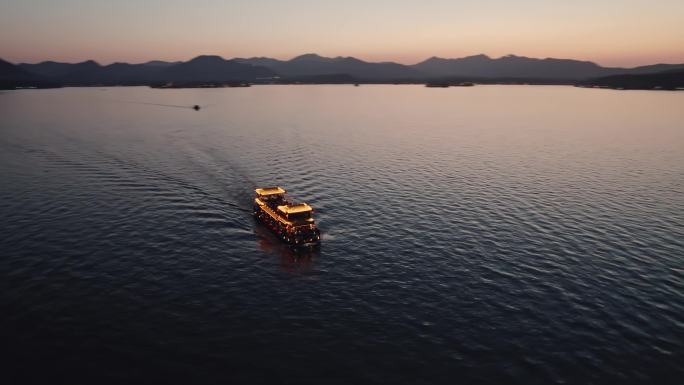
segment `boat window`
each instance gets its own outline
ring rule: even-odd
[[[306,220],[310,218],[311,218],[311,212],[303,212],[299,213],[293,213],[288,215],[288,219],[292,221],[297,221]]]
[[[278,204],[282,203],[284,199],[282,195],[269,195],[271,196],[266,196],[261,199],[270,204]]]

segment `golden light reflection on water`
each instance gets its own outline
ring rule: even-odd
[[[256,236],[256,241],[259,248],[268,258],[277,257],[280,259],[280,266],[282,271],[290,273],[303,273],[311,271],[314,265],[315,258],[320,252],[320,248],[295,248],[282,242],[267,228],[259,222],[254,221],[254,233]]]

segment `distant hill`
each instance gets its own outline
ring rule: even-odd
[[[615,75],[594,79],[583,83],[583,85],[624,89],[663,89],[667,90],[684,89],[684,69],[669,70],[651,74],[629,74]]]
[[[142,64],[147,66],[166,67],[173,65],[182,63],[181,61],[171,62],[162,61],[158,60],[153,60]]]
[[[684,70],[684,64],[657,64],[653,65],[648,65],[631,68],[612,68],[610,69],[613,74],[651,74],[668,71]]]
[[[582,83],[588,80],[617,75],[645,75],[684,68],[684,64],[659,64],[630,68],[617,68],[603,67],[588,61],[549,58],[541,59],[510,55],[499,58],[491,58],[485,55],[478,55],[454,59],[433,57],[414,65],[406,65],[390,62],[368,62],[352,57],[325,57],[311,53],[284,60],[265,57],[226,59],[219,56],[202,55],[185,62],[168,62],[155,60],[140,64],[116,63],[103,66],[92,60],[76,63],[64,63],[49,61],[33,64],[14,64],[4,61],[0,62],[0,79],[4,79],[3,87],[64,85],[69,86],[114,85],[147,85],[173,83],[177,85],[200,85],[204,83],[300,83],[416,83],[433,81],[499,83],[572,84]]]
[[[191,82],[210,82],[233,81],[253,81],[259,78],[276,76],[275,72],[267,68],[237,61],[238,60],[226,60],[218,56],[212,56],[206,55],[196,57],[190,61],[166,67],[158,74],[161,80],[168,81]]]
[[[488,77],[493,78],[527,78],[550,79],[583,79],[602,75],[607,73],[607,69],[591,62],[565,59],[537,59],[511,55],[505,56],[497,59],[493,59],[486,55],[478,55],[455,59],[445,59],[434,57],[415,65],[414,68],[431,75],[443,77],[452,76]]]
[[[579,79],[599,76],[605,73],[605,68],[591,62],[563,59],[539,59],[510,55],[495,59],[489,57],[485,55],[478,55],[455,59],[446,59],[434,57],[412,66],[422,72],[434,76],[445,77],[449,76],[474,77],[536,78],[545,79],[551,78],[556,79]]]
[[[31,79],[35,76],[21,67],[0,59],[0,80],[8,81],[11,80],[20,80]]]
[[[51,61],[47,61],[35,64],[18,64],[21,68],[29,72],[48,79],[63,80],[81,76],[99,70],[100,65],[94,61],[88,59],[88,61],[77,63],[63,63]]]
[[[41,76],[30,72],[19,66],[11,63],[4,60],[0,59],[0,89],[12,89],[20,87],[54,87],[59,85],[47,80]]]
[[[358,80],[401,79],[413,78],[417,79],[426,76],[410,66],[390,62],[370,63],[351,57],[337,57],[333,58],[323,57],[316,54],[305,54],[286,61],[268,58],[234,59],[240,62],[267,67],[282,76],[293,78],[305,76],[318,76],[323,75],[346,74]]]
[[[103,66],[91,60],[73,64],[48,61],[35,64],[19,64],[20,68],[28,73],[38,75],[44,78],[67,85],[133,85],[166,82],[181,82],[185,83],[198,82],[247,81],[252,81],[260,77],[271,77],[275,75],[272,71],[266,68],[224,59],[218,56],[199,56],[187,62],[174,62],[152,61],[141,64],[115,63]]]
[[[90,60],[84,62],[72,64],[49,61],[33,64],[20,64],[20,67],[44,78],[67,85],[119,84],[134,84],[153,80],[159,69],[153,66],[148,66],[140,64],[114,63],[106,66],[102,66],[94,61]]]
[[[444,77],[502,78],[559,79],[579,80],[611,75],[631,73],[640,74],[657,72],[669,69],[684,68],[684,64],[671,65],[667,64],[662,64],[632,68],[618,68],[602,67],[592,62],[567,59],[557,59],[553,58],[539,59],[510,55],[495,59],[489,57],[485,55],[478,55],[457,59],[446,59],[434,57],[412,66],[418,70],[431,76]]]

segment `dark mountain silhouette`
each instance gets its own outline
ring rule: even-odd
[[[88,61],[77,63],[63,63],[51,61],[47,61],[35,64],[19,64],[19,66],[29,72],[43,77],[49,79],[62,80],[80,76],[83,74],[91,73],[99,69],[100,65],[94,61],[88,59]]]
[[[51,85],[83,86],[92,85],[147,85],[173,83],[177,86],[188,85],[267,82],[294,83],[298,82],[315,83],[355,83],[359,82],[380,83],[403,83],[437,81],[456,82],[570,84],[575,84],[612,75],[632,75],[651,74],[669,70],[684,69],[684,64],[660,64],[630,68],[613,68],[603,67],[591,62],[566,59],[538,59],[510,55],[499,58],[491,58],[485,55],[478,55],[455,59],[449,59],[433,57],[415,65],[406,65],[390,62],[368,62],[351,57],[325,57],[315,54],[304,54],[289,60],[281,60],[265,57],[226,59],[219,56],[203,55],[184,62],[152,61],[140,64],[116,63],[103,66],[91,60],[75,64],[50,61],[33,64],[16,65],[3,61],[0,76],[5,79],[4,87],[18,86]]]
[[[237,61],[266,67],[284,77],[318,76],[323,75],[346,74],[356,79],[367,80],[396,79],[416,79],[426,76],[409,66],[390,62],[369,63],[352,57],[341,57],[329,58],[320,56],[316,54],[304,54],[287,61],[268,58],[234,59]]]
[[[187,62],[173,62],[153,61],[141,64],[115,63],[103,66],[93,61],[89,61],[73,64],[48,61],[36,64],[21,64],[20,68],[28,73],[35,74],[47,79],[67,85],[132,85],[165,82],[180,82],[184,83],[199,82],[252,81],[260,77],[271,77],[275,75],[272,71],[266,68],[224,59],[218,56],[199,56]]]
[[[51,61],[45,61],[40,63],[32,64],[21,63],[18,66],[25,70],[34,74],[50,78],[62,77],[73,69],[78,64],[67,63],[63,63]]]
[[[171,62],[162,61],[158,60],[153,60],[141,64],[148,66],[165,67],[167,67],[173,65],[182,63],[181,61]]]
[[[562,59],[536,59],[511,55],[505,56],[497,59],[493,59],[485,55],[478,55],[457,59],[446,59],[434,57],[413,66],[426,74],[443,77],[454,76],[479,77],[533,78],[546,79],[550,78],[557,79],[579,79],[599,76],[605,73],[606,69],[591,62]]]
[[[60,85],[47,80],[41,76],[30,72],[19,66],[9,62],[0,59],[0,89],[11,89],[23,87],[37,87],[41,88],[46,87],[55,87]]]
[[[272,77],[276,75],[273,71],[267,68],[244,63],[234,60],[226,60],[218,56],[199,56],[187,62],[166,67],[158,74],[164,81],[191,82],[210,82],[255,80],[264,77]]]
[[[613,74],[651,74],[668,71],[672,71],[677,70],[684,69],[684,64],[657,64],[653,65],[648,65],[631,68],[610,68],[610,72]]]
[[[36,76],[32,74],[19,66],[6,61],[0,59],[0,80],[21,80],[32,79]]]
[[[290,62],[334,62],[342,58],[343,57],[330,58],[321,56],[315,53],[306,53],[308,54],[303,54],[296,57],[290,60]]]
[[[276,59],[265,57],[254,57],[249,59],[241,58],[235,58],[234,60],[241,63],[252,64],[250,65],[261,66],[266,67],[272,69],[279,64],[283,63],[283,61]]]
[[[106,66],[102,66],[94,61],[90,60],[84,62],[73,64],[48,61],[36,64],[20,64],[22,68],[33,73],[56,82],[60,82],[66,85],[116,84],[127,83],[133,83],[137,81],[145,81],[158,70],[139,64],[115,63]]]
[[[631,68],[612,68],[602,67],[592,62],[567,59],[557,59],[553,58],[539,59],[510,55],[495,59],[489,57],[485,55],[478,55],[457,59],[446,59],[434,57],[412,66],[426,74],[439,77],[505,78],[512,78],[574,80],[591,78],[616,74],[635,73],[651,73],[673,68],[684,68],[684,65],[671,65],[663,64]]]
[[[89,73],[84,77],[78,78],[74,78],[74,80],[85,83],[98,81],[110,84],[124,84],[129,83],[136,84],[156,79],[158,73],[160,68],[166,68],[165,66],[161,66],[142,64],[115,63],[101,67]]]
[[[680,89],[684,89],[684,69],[669,70],[651,74],[629,74],[615,75],[594,79],[580,84],[586,86],[593,86],[614,88],[623,89],[664,89],[669,90]]]

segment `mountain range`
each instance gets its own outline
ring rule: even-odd
[[[91,60],[79,63],[64,63],[49,61],[33,64],[13,64],[0,59],[0,88],[30,87],[109,85],[149,85],[170,83],[183,84],[244,82],[253,83],[284,83],[297,82],[320,83],[380,83],[437,81],[454,79],[493,82],[504,80],[508,82],[549,83],[572,84],[606,76],[629,75],[642,75],[684,69],[684,64],[660,64],[630,68],[603,67],[593,62],[565,59],[546,58],[542,59],[510,55],[497,58],[481,55],[453,59],[433,57],[411,66],[392,62],[368,62],[352,57],[325,57],[314,54],[304,54],[287,61],[264,57],[225,59],[219,56],[202,55],[185,62],[166,62],[157,60],[139,64],[117,63],[101,65]]]
[[[674,90],[684,90],[684,69],[680,68],[678,69],[672,69],[655,73],[637,73],[612,75],[578,83],[577,85],[582,86],[621,89],[636,89],[649,90],[653,89]]]

